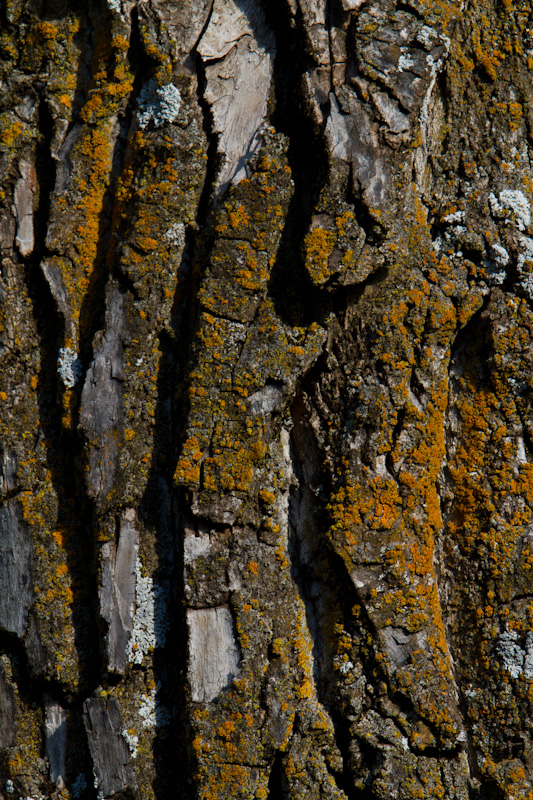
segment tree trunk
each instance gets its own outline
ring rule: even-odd
[[[532,122],[533,11],[529,0],[401,0],[82,0],[4,0],[0,9],[0,246],[0,798],[120,798],[197,800],[390,800],[515,800],[533,797],[533,260],[531,133]]]

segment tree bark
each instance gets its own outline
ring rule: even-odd
[[[533,797],[533,256],[531,136],[532,123],[533,11],[527,0],[269,0],[4,0],[0,8],[0,246],[0,798],[52,798],[399,800],[515,800]]]

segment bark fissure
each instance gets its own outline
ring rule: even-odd
[[[531,153],[531,8],[482,0],[461,11],[452,4],[391,3],[387,0],[215,0],[90,2],[79,9],[62,0],[38,4],[12,0],[0,8],[0,168],[0,506],[0,798],[270,800],[409,800],[428,796],[451,800],[526,800],[533,789],[530,685],[533,680],[533,493],[532,440],[533,243]]]

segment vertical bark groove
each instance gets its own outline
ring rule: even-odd
[[[531,714],[533,669],[532,262],[531,82],[533,14],[527,1],[397,2],[390,0],[184,0],[53,2],[6,0],[0,9],[0,563],[0,797],[21,800],[168,800],[390,800],[527,800],[533,792]]]

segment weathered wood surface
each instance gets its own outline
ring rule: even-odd
[[[89,747],[93,763],[95,782],[95,787],[100,790],[104,797],[113,795],[134,784],[133,772],[129,765],[130,755],[127,744],[123,735],[124,724],[119,707],[115,699],[88,698],[84,704],[84,722],[87,733]]]
[[[4,0],[0,13],[0,798],[18,800],[234,800],[416,800],[530,800],[533,789],[533,415],[533,316],[532,133],[533,14],[530,2],[390,0],[101,0]]]

